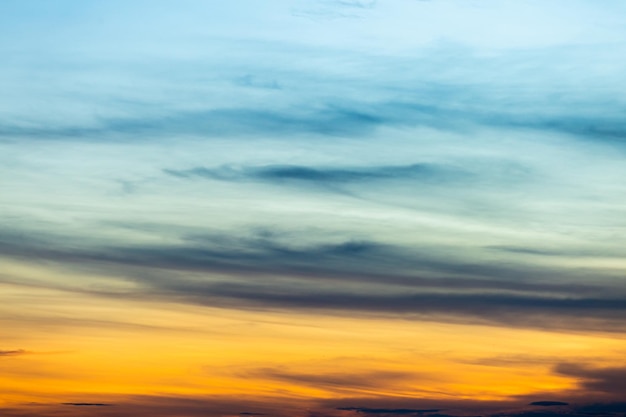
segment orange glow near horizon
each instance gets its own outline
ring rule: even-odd
[[[576,387],[573,379],[553,374],[552,363],[570,361],[590,363],[616,362],[623,353],[623,340],[612,335],[561,333],[522,329],[377,318],[352,318],[318,314],[242,311],[85,295],[58,290],[3,284],[3,329],[15,329],[4,337],[3,349],[24,350],[1,358],[0,390],[6,393],[3,398],[4,405],[36,401],[52,397],[70,400],[106,395],[152,395],[165,392],[174,395],[220,395],[275,396],[289,398],[339,398],[347,396],[399,396],[419,398],[471,398],[477,400],[501,400],[522,395],[566,391]]]

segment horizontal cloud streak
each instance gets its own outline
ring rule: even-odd
[[[68,247],[58,246],[52,249],[50,242],[61,240],[59,236],[49,235],[35,236],[21,235],[18,239],[15,234],[5,232],[0,238],[0,247],[6,255],[54,260],[63,263],[78,263],[101,262],[178,271],[217,272],[250,275],[280,275],[289,277],[324,278],[338,281],[381,282],[390,285],[477,290],[508,290],[513,291],[559,293],[574,295],[580,293],[603,295],[603,283],[599,280],[596,285],[572,282],[573,278],[585,279],[591,272],[601,276],[601,271],[562,271],[522,265],[495,265],[465,262],[442,255],[434,248],[419,250],[371,241],[357,240],[299,246],[287,245],[263,236],[186,235],[181,237],[183,244],[140,246],[134,245],[93,247],[87,242],[77,242]],[[624,289],[611,287],[612,296]]]
[[[291,310],[353,311],[368,314],[399,314],[444,321],[448,320],[469,323],[487,323],[534,327],[594,330],[623,332],[626,327],[626,298],[565,298],[534,296],[519,296],[503,294],[455,294],[451,291],[447,294],[434,293],[400,294],[360,294],[336,292],[298,292],[295,288],[273,287],[261,285],[211,284],[180,283],[158,287],[162,290],[169,290],[180,296],[184,296],[195,302],[207,305],[221,305],[231,307],[244,307],[248,302],[250,307],[284,308]]]
[[[19,356],[24,355],[30,353],[25,350],[21,349],[17,349],[19,350],[0,350],[0,357],[6,357]]]
[[[234,181],[257,180],[274,182],[279,181],[289,181],[308,182],[322,184],[333,184],[356,183],[389,180],[416,180],[430,182],[436,182],[448,180],[460,179],[471,174],[452,167],[425,163],[402,166],[387,166],[359,168],[319,168],[291,165],[273,165],[257,167],[240,167],[224,166],[217,168],[198,167],[184,170],[177,170],[167,169],[163,171],[170,175],[182,178],[204,178],[227,181]]]
[[[340,372],[334,373],[310,373],[296,372],[285,369],[275,368],[259,368],[243,373],[243,377],[254,378],[261,380],[275,380],[284,381],[299,386],[309,386],[316,389],[324,389],[332,391],[364,391],[380,389],[388,389],[394,386],[400,386],[416,376],[408,372],[380,371],[375,371],[355,373]]]
[[[260,308],[362,315],[411,316],[423,319],[471,323],[487,323],[528,327],[595,330],[604,331],[624,331],[626,324],[626,296],[622,290],[597,284],[573,285],[567,272],[560,271],[562,283],[554,280],[556,272],[548,270],[461,264],[450,259],[443,260],[432,254],[420,256],[405,249],[368,242],[349,242],[298,249],[286,247],[266,239],[230,241],[217,237],[195,237],[193,246],[101,248],[97,249],[50,249],[30,243],[24,247],[2,244],[3,253],[45,259],[66,264],[101,266],[107,269],[115,268],[123,275],[130,275],[140,287],[127,293],[128,297],[150,298],[155,296],[187,303],[238,309],[256,309]],[[552,282],[544,283],[536,278],[542,275],[553,278]],[[211,273],[228,274],[230,279],[210,277]],[[184,271],[194,272],[188,278],[178,274]],[[421,270],[423,275],[409,274],[409,270]],[[136,271],[141,267],[146,273]]]
[[[620,144],[626,139],[626,125],[619,115],[621,109],[616,109],[613,115],[592,116],[583,114],[561,114],[546,116],[540,113],[518,114],[501,112],[497,103],[492,110],[476,109],[470,107],[458,109],[417,102],[383,102],[368,106],[347,104],[340,106],[323,103],[315,108],[262,110],[252,108],[220,109],[209,109],[202,111],[180,111],[158,117],[105,119],[91,126],[45,127],[12,126],[6,123],[0,124],[0,137],[13,138],[83,140],[87,141],[110,140],[111,135],[129,136],[139,141],[161,137],[188,135],[210,138],[225,137],[289,137],[311,134],[331,137],[364,138],[371,137],[379,128],[427,127],[445,131],[466,132],[480,126],[507,129],[527,129],[552,133],[560,133],[591,140],[597,140]],[[464,96],[462,89],[458,96]]]

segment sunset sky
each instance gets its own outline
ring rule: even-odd
[[[1,0],[0,9],[0,417],[463,417],[626,416],[626,1],[613,0]]]

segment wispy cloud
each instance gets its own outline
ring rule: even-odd
[[[423,163],[401,166],[382,166],[346,168],[342,167],[321,168],[292,165],[275,165],[255,167],[242,167],[224,166],[216,168],[197,167],[184,170],[178,170],[168,169],[164,170],[167,174],[182,178],[204,178],[227,181],[240,181],[253,180],[273,182],[285,182],[292,181],[334,185],[339,184],[392,180],[412,180],[428,182],[437,182],[449,180],[458,180],[471,175],[459,168],[434,164]]]
[[[298,109],[276,107],[262,110],[257,108],[215,108],[187,111],[178,110],[152,117],[104,118],[90,125],[60,126],[23,126],[0,123],[0,137],[30,139],[54,139],[88,141],[108,140],[113,136],[132,137],[134,141],[148,140],[149,138],[188,135],[208,138],[225,137],[278,137],[289,138],[310,134],[324,136],[368,139],[381,128],[427,127],[445,131],[469,132],[480,126],[510,130],[527,130],[548,133],[559,133],[582,139],[620,145],[626,134],[626,125],[620,117],[621,105],[609,113],[594,115],[605,107],[604,101],[598,102],[595,109],[587,113],[571,110],[565,103],[560,112],[548,115],[527,109],[535,104],[541,108],[546,105],[541,102],[518,103],[524,110],[517,112],[500,110],[507,104],[494,101],[491,108],[476,108],[471,102],[453,107],[446,103],[424,97],[424,101],[388,101],[384,100],[368,105],[345,102],[341,104],[320,102],[314,106],[304,105]],[[448,93],[447,100],[465,100],[468,93],[463,87],[454,87],[457,91]],[[489,102],[489,97],[473,98]]]
[[[16,350],[0,350],[0,357],[8,357],[25,355],[31,353],[23,349],[18,349]]]
[[[371,371],[354,373],[346,372],[325,373],[315,372],[301,372],[280,368],[259,368],[242,373],[246,378],[257,378],[260,380],[276,380],[299,386],[305,386],[319,390],[327,390],[331,392],[366,392],[373,393],[379,390],[389,391],[395,388],[399,389],[405,384],[418,375],[409,372],[393,371]]]

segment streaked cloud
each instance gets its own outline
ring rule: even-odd
[[[19,356],[24,355],[29,353],[31,353],[23,349],[18,349],[16,350],[0,350],[0,357],[6,357]]]
[[[241,168],[226,166],[215,168],[198,167],[186,170],[174,170],[166,169],[165,173],[182,178],[192,178],[196,177],[230,181],[247,180],[278,181],[299,181],[323,184],[335,184],[382,180],[405,179],[415,179],[429,182],[448,179],[462,178],[465,173],[452,167],[441,167],[429,164],[415,164],[406,166],[391,166],[358,168],[318,168],[290,165]]]

